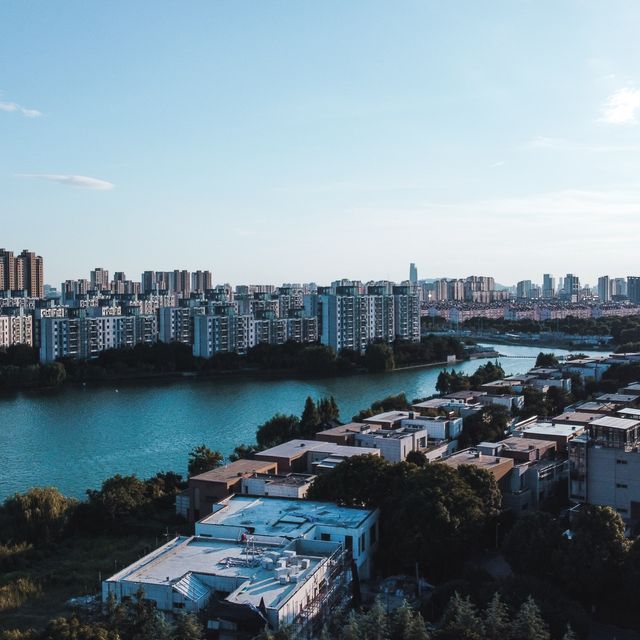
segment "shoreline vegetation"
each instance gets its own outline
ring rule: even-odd
[[[343,350],[338,354],[330,347],[318,344],[308,345],[289,343],[281,345],[260,345],[253,348],[245,355],[222,353],[208,359],[194,357],[189,346],[179,343],[159,343],[105,351],[92,360],[78,360],[64,359],[51,363],[39,364],[37,349],[23,345],[17,345],[0,352],[0,394],[22,391],[51,391],[70,384],[87,385],[139,383],[191,379],[245,378],[252,379],[303,379],[313,377],[334,377],[447,365],[449,356],[455,356],[457,361],[468,360],[469,354],[464,343],[456,337],[427,335],[418,343],[397,341],[390,345],[380,342],[371,343],[363,355],[351,350]]]
[[[463,339],[471,339],[480,342],[487,340],[492,342],[515,345],[549,347],[572,349],[588,348],[593,350],[640,351],[640,315],[622,317],[610,316],[599,318],[581,318],[570,316],[563,319],[538,321],[529,319],[511,320],[476,317],[460,323],[452,323],[440,317],[422,318],[423,332],[451,332],[451,335]],[[612,338],[607,345],[586,342],[584,338],[591,338],[597,341]]]

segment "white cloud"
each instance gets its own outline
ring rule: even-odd
[[[496,168],[504,165],[506,163],[503,161],[498,161],[489,165],[490,168]]]
[[[636,111],[640,109],[640,90],[629,88],[624,88],[617,91],[608,98],[602,110],[601,121],[611,124],[632,124],[636,123]]]
[[[108,190],[113,189],[115,185],[111,182],[91,177],[76,175],[52,174],[17,174],[23,177],[27,177],[41,179],[66,185],[81,188],[86,188],[96,190]]]
[[[631,144],[595,144],[575,142],[566,139],[541,136],[536,136],[524,145],[526,149],[556,151],[570,151],[603,153],[610,152],[636,152],[640,150],[640,146]]]
[[[39,117],[43,114],[41,112],[35,109],[26,108],[14,102],[0,101],[0,111],[9,112],[14,112],[19,113],[24,116],[30,118],[34,118]]]

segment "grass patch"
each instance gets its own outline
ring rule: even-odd
[[[108,577],[155,548],[155,539],[143,538],[136,536],[119,537],[106,535],[96,536],[76,535],[62,543],[41,551],[31,557],[28,566],[17,572],[3,574],[0,580],[0,629],[11,629],[44,628],[50,619],[70,613],[66,603],[71,597],[100,594],[100,580]],[[158,542],[165,542],[163,537]]]

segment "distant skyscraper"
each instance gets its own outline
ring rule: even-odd
[[[528,299],[532,298],[532,284],[531,280],[525,280],[517,282],[517,298]]]
[[[13,252],[0,247],[0,291],[11,291],[15,289],[15,260]]]
[[[410,263],[409,275],[409,279],[411,284],[417,284],[418,280],[418,274],[417,269],[415,265],[415,263]]]
[[[563,290],[565,300],[572,302],[577,302],[579,298],[580,285],[579,278],[568,272],[564,280],[564,292]]]
[[[543,274],[542,297],[548,299],[555,297],[555,278],[550,274]]]
[[[101,267],[97,267],[90,271],[90,278],[91,288],[96,290],[101,291],[109,290],[109,271]]]
[[[598,295],[600,302],[609,302],[611,299],[611,285],[609,276],[603,276],[598,278],[598,283],[597,287]]]
[[[15,260],[15,289],[22,291],[26,291],[28,297],[39,298],[44,297],[44,277],[43,258],[25,249]]]
[[[192,273],[192,291],[199,293],[203,293],[208,290],[212,290],[212,272],[207,270],[203,271],[199,270]]]
[[[611,297],[616,296],[620,297],[627,296],[627,283],[625,278],[614,278],[611,282]]]
[[[636,304],[640,304],[640,276],[627,276],[627,295],[632,303]]]

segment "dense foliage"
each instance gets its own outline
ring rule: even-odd
[[[472,389],[478,389],[481,385],[504,378],[505,373],[501,365],[496,361],[495,363],[490,361],[483,365],[479,366],[473,374],[469,375],[458,372],[452,369],[450,372],[445,369],[439,374],[436,384],[436,389],[439,393],[444,394]]]
[[[144,344],[102,351],[95,360],[61,359],[57,362],[40,365],[38,350],[23,344],[0,350],[0,392],[19,389],[57,387],[67,380],[74,382],[94,382],[155,377],[191,373],[205,376],[223,372],[242,371],[254,373],[280,372],[298,376],[332,376],[359,372],[391,370],[395,367],[445,361],[450,354],[460,359],[466,357],[464,345],[456,338],[428,335],[417,343],[397,341],[392,344],[376,343],[369,346],[364,354],[346,350],[338,354],[329,346],[318,344],[305,344],[290,342],[278,345],[261,344],[251,348],[247,354],[219,353],[208,359],[195,357],[190,346],[179,342]]]
[[[377,560],[383,573],[387,575],[406,572],[414,574],[416,562],[425,576],[435,581],[454,574],[472,553],[483,545],[489,524],[499,512],[500,494],[492,474],[476,469],[454,469],[446,465],[435,463],[420,467],[405,462],[392,464],[377,456],[358,456],[344,461],[333,470],[318,477],[307,494],[309,499],[336,501],[344,505],[363,506],[380,509],[380,549]]]
[[[583,505],[581,509],[572,516],[570,524],[571,536],[563,535],[565,525],[555,517],[544,513],[536,513],[520,518],[504,542],[504,553],[513,570],[519,574],[549,581],[583,604],[605,614],[609,613],[620,622],[639,624],[638,611],[634,604],[637,581],[640,577],[640,540],[629,541],[625,537],[625,526],[619,514],[610,507]]]
[[[539,321],[527,319],[512,321],[503,319],[473,318],[465,322],[462,326],[466,329],[488,331],[493,331],[497,333],[521,333],[536,334],[544,332],[556,332],[573,335],[594,336],[604,336],[611,335],[615,344],[623,344],[629,342],[640,342],[640,315],[635,316],[591,318],[581,318],[570,316],[563,319]]]

